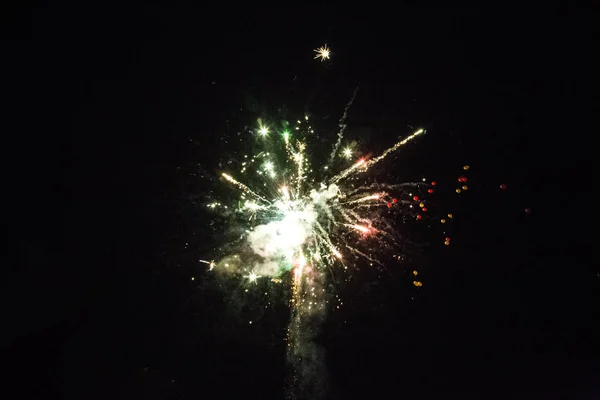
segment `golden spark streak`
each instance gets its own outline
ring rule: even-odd
[[[245,193],[252,195],[261,200],[268,203],[270,202],[265,198],[261,196],[253,191],[248,187],[235,179],[229,175],[225,173],[222,173],[222,177],[231,183],[239,189]]]

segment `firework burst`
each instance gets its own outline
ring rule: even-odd
[[[257,165],[254,174],[261,178],[257,185],[245,184],[231,172],[221,172],[223,183],[240,192],[236,214],[245,229],[236,246],[238,250],[234,256],[227,256],[219,262],[200,260],[212,269],[226,269],[231,272],[245,272],[263,276],[277,276],[294,269],[294,276],[304,276],[307,266],[317,270],[340,267],[347,268],[346,259],[351,253],[372,261],[376,255],[366,256],[360,249],[366,241],[377,244],[394,242],[395,233],[388,222],[389,213],[383,213],[396,205],[399,213],[405,212],[405,216],[415,216],[413,212],[406,209],[415,201],[411,190],[423,185],[416,183],[391,184],[368,182],[368,173],[370,168],[426,131],[419,129],[398,142],[378,156],[370,159],[360,158],[338,172],[320,180],[313,176],[305,143],[300,139],[294,140],[284,139],[287,158],[285,169],[276,169],[276,162],[270,159],[270,153],[261,152],[249,162],[243,162],[240,175],[244,175],[250,164]],[[339,153],[339,158],[348,159],[352,155],[345,149]],[[215,202],[208,205],[215,210],[224,207],[222,203]],[[258,131],[260,136],[269,128],[261,127]],[[331,171],[331,165],[325,165],[323,171]],[[367,183],[358,186],[358,179]]]
[[[325,45],[314,50],[317,53],[314,58],[316,59],[320,58],[322,60],[320,61],[325,61],[331,57],[331,50],[327,47],[327,43]]]
[[[293,368],[290,397],[315,396],[322,388],[324,372],[320,370],[319,351],[312,339],[317,333],[319,322],[323,317],[328,297],[325,283],[335,270],[345,271],[361,259],[370,264],[384,265],[378,258],[382,252],[395,247],[399,236],[394,230],[392,221],[399,217],[421,219],[417,193],[427,185],[423,183],[376,183],[372,171],[373,167],[424,133],[424,129],[419,129],[399,139],[389,148],[376,157],[356,157],[357,150],[343,145],[346,115],[356,96],[356,89],[338,124],[339,130],[330,156],[316,157],[310,150],[310,141],[316,134],[308,115],[296,121],[295,125],[286,124],[280,129],[259,119],[254,131],[250,132],[264,149],[254,154],[244,156],[244,161],[227,165],[239,165],[238,170],[230,169],[220,172],[221,182],[238,194],[237,204],[226,206],[224,201],[214,201],[208,206],[216,211],[223,210],[235,219],[228,228],[237,236],[216,260],[200,260],[212,271],[241,276],[249,285],[266,278],[280,284],[288,273],[293,288],[290,301],[291,317],[287,332],[288,359]],[[316,167],[312,167],[314,159],[328,160]]]

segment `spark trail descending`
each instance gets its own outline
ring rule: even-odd
[[[351,99],[345,108],[342,116],[338,124],[339,128],[338,137],[330,157],[328,165],[329,166],[332,164],[337,153],[341,143],[343,139],[344,132],[347,126],[346,123],[348,112],[352,105],[355,99],[359,89],[359,87],[356,87],[351,98]],[[344,155],[348,158],[352,155],[350,154],[349,151],[345,151]]]
[[[307,115],[291,129],[287,128],[279,130],[260,121],[255,131],[256,139],[267,148],[253,156],[246,155],[239,171],[227,170],[220,173],[224,183],[239,192],[235,220],[229,228],[238,235],[217,261],[200,260],[212,271],[242,276],[251,284],[267,277],[278,283],[289,273],[292,287],[291,314],[287,337],[288,361],[292,368],[288,397],[298,399],[309,398],[314,399],[324,392],[325,377],[321,351],[313,340],[325,315],[330,296],[326,290],[326,282],[335,269],[346,270],[361,259],[366,263],[383,265],[378,259],[378,252],[398,246],[397,235],[388,219],[392,216],[420,219],[418,207],[413,208],[415,194],[426,184],[404,183],[397,184],[375,183],[368,173],[369,169],[425,132],[420,129],[401,139],[378,156],[370,159],[358,158],[348,167],[352,153],[345,152],[338,154],[344,135],[346,117],[358,91],[356,87],[339,123],[340,129],[327,165],[332,168],[311,168],[312,153],[307,152],[309,137],[315,131]],[[223,204],[219,202],[208,205],[217,211]]]

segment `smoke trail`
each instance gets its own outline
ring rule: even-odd
[[[359,87],[357,86],[354,90],[351,99],[344,109],[344,112],[338,124],[340,130],[338,133],[338,138],[335,144],[329,160],[328,166],[331,166],[342,141],[344,132],[347,126],[345,123],[346,121],[348,112],[352,105],[356,97]]]
[[[325,292],[322,282],[323,276],[320,274],[315,277],[296,275],[291,302],[292,315],[288,327],[287,346],[287,361],[290,367],[291,374],[289,379],[286,398],[290,400],[317,400],[325,397],[327,390],[327,373],[324,360],[324,348],[315,342],[315,338],[319,334],[325,315]]]

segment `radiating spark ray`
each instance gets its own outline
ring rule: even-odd
[[[411,135],[404,139],[398,142],[393,146],[382,153],[382,155],[368,161],[361,160],[356,164],[334,177],[330,182],[335,183],[345,178],[353,172],[357,170],[361,172],[365,172],[366,171],[375,164],[384,159],[388,155],[393,152],[397,150],[404,145],[419,135],[425,132],[423,129],[419,129]]]
[[[344,224],[348,227],[356,230],[365,234],[370,232],[371,231],[368,227],[360,225],[352,224]]]
[[[216,265],[214,260],[208,261],[204,260],[200,260],[198,261],[209,265],[209,271],[212,271]]]
[[[425,132],[425,129],[420,129],[415,132],[406,138],[400,141],[390,148],[385,151],[378,157],[372,159],[367,162],[362,168],[363,171],[365,171],[375,164],[382,160],[386,157],[391,153],[395,151],[419,135]]]
[[[346,106],[343,114],[338,123],[338,126],[340,129],[337,135],[337,140],[334,145],[332,152],[330,156],[329,162],[326,166],[331,166],[337,153],[343,139],[344,133],[347,126],[346,121],[348,113],[355,99],[359,89],[359,87],[356,87],[353,92],[352,96],[349,102]]]
[[[350,251],[366,259],[371,262],[377,263],[378,265],[383,266],[383,264],[378,260],[372,257],[371,257],[364,253],[350,246],[346,246]]]
[[[378,193],[376,194],[370,195],[354,200],[353,200],[346,202],[341,203],[342,205],[346,205],[355,204],[368,201],[371,200],[377,200],[384,196],[386,194],[384,193]]]
[[[270,203],[267,199],[251,190],[249,187],[236,180],[232,177],[226,173],[222,173],[223,178],[224,178],[235,186],[243,192],[251,195],[265,202]]]
[[[358,188],[352,190],[348,190],[346,193],[347,196],[351,196],[357,193],[369,191],[385,189],[385,190],[394,191],[401,190],[407,187],[421,187],[425,184],[417,182],[418,183],[411,182],[407,182],[409,183],[393,184],[377,183],[373,183],[367,186],[362,186]]]
[[[356,170],[364,164],[365,164],[365,160],[361,159],[352,166],[343,171],[339,174],[333,178],[331,179],[331,183],[336,183],[342,179],[343,179]]]

